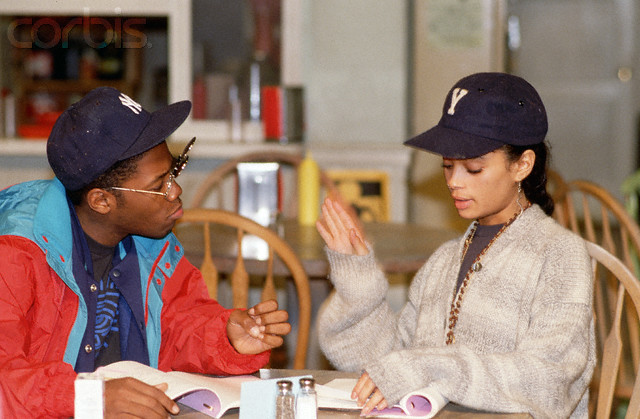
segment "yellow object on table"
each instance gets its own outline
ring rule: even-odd
[[[319,166],[312,157],[310,152],[307,152],[304,158],[298,168],[298,222],[302,225],[314,225],[318,217],[319,213],[320,174]]]

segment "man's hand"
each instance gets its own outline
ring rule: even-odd
[[[166,383],[160,384],[156,386],[152,386],[130,377],[126,378],[112,379],[105,381],[104,395],[105,405],[105,418],[137,417],[138,418],[159,418],[166,419],[169,413],[178,415],[179,411],[178,405],[163,392],[169,387]]]
[[[282,337],[291,331],[291,325],[287,322],[288,318],[288,313],[283,310],[278,310],[278,303],[274,300],[268,300],[258,304],[248,310],[234,310],[231,314],[227,326],[227,335],[230,342],[237,352],[244,354],[257,354],[282,345],[283,341]]]
[[[360,224],[349,215],[340,202],[327,197],[322,206],[322,218],[316,222],[316,227],[319,233],[327,245],[328,248],[334,251],[350,255],[366,255],[369,251],[365,243],[364,236]]]
[[[351,395],[352,399],[356,399],[358,406],[362,406],[361,416],[368,415],[373,409],[382,410],[388,407],[388,403],[380,391],[365,371],[359,379],[354,388]]]

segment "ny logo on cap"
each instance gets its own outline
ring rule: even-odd
[[[127,107],[136,114],[140,113],[142,109],[142,106],[138,103],[123,93],[120,93],[120,94],[119,98],[122,104]]]
[[[468,93],[468,90],[459,88],[456,88],[452,91],[451,102],[450,106],[447,112],[450,115],[454,115],[455,111],[455,108],[459,100],[463,97]]]

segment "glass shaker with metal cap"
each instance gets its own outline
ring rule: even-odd
[[[287,380],[279,380],[277,383],[276,410],[275,419],[295,419],[295,398],[293,394],[292,387],[293,385],[291,381]]]
[[[299,382],[300,384],[300,390],[296,398],[296,419],[317,419],[317,395],[315,389],[315,380],[312,378],[301,378]]]

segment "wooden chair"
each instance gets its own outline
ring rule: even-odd
[[[564,193],[556,197],[556,207],[554,214],[559,223],[577,233],[588,240],[599,244],[608,251],[621,259],[630,269],[634,269],[633,256],[638,255],[640,251],[640,228],[635,220],[628,214],[623,205],[604,188],[593,182],[582,180],[574,180],[565,184]]]
[[[561,201],[566,194],[568,189],[567,183],[562,175],[558,172],[554,170],[550,169],[547,172],[547,189],[552,198],[555,202]],[[554,214],[554,218],[560,222],[562,221],[558,219],[560,212],[555,210]]]
[[[637,224],[628,214],[622,204],[618,201],[604,188],[592,182],[581,180],[575,180],[566,183],[563,195],[557,199],[554,216],[561,224],[570,229],[589,241],[598,244],[607,251],[623,261],[630,270],[634,273],[634,259],[638,254],[640,247],[640,229]],[[634,311],[627,311],[624,327],[626,343],[629,347],[630,357],[623,359],[623,366],[619,379],[619,385],[615,388],[616,397],[620,399],[628,399],[631,395],[634,379],[640,363],[640,322]],[[612,294],[609,299],[615,298]]]
[[[624,370],[625,359],[633,355],[627,352],[629,347],[625,341],[624,325],[630,317],[637,318],[640,313],[640,285],[631,270],[618,258],[597,244],[586,241],[588,251],[591,257],[594,276],[594,298],[595,320],[598,360],[592,383],[590,418],[594,412],[597,419],[612,418],[618,395],[616,390],[620,385],[620,376]],[[636,372],[629,383],[630,387],[629,400],[625,418],[640,418],[640,380]]]
[[[247,308],[249,298],[250,277],[246,266],[248,262],[257,262],[247,260],[243,254],[243,239],[254,236],[264,240],[268,248],[268,258],[260,263],[264,279],[261,300],[277,299],[275,280],[278,272],[287,271],[286,278],[291,277],[296,289],[298,314],[297,329],[297,341],[293,364],[293,369],[303,369],[305,365],[309,337],[311,310],[311,299],[308,278],[299,258],[289,245],[272,230],[236,213],[217,209],[194,208],[184,210],[184,214],[173,229],[180,240],[187,234],[189,228],[198,227],[196,234],[202,235],[203,239],[204,256],[200,269],[212,299],[217,297],[220,276],[213,257],[222,253],[214,251],[211,238],[234,237],[233,249],[224,248],[222,254],[236,253],[230,278],[234,308]]]
[[[297,169],[303,158],[303,155],[285,152],[273,151],[275,152],[256,152],[248,153],[226,161],[211,171],[209,175],[201,182],[187,206],[191,208],[204,207],[224,208],[230,210],[235,210],[235,194],[237,178],[237,164],[244,162],[277,162],[285,169],[290,169],[297,175]],[[283,179],[287,202],[283,203],[282,213],[294,217],[297,213],[297,176],[291,176],[293,179],[288,183]],[[321,169],[320,176],[320,182],[326,193],[337,196],[338,191],[333,181]]]

